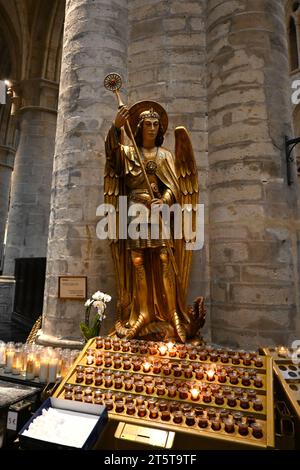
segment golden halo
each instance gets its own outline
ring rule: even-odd
[[[168,126],[168,117],[166,112],[164,108],[158,103],[154,101],[139,101],[130,107],[129,112],[130,118],[129,116],[129,121],[133,135],[135,135],[136,129],[139,121],[139,117],[142,112],[152,109],[159,114],[164,135]],[[130,136],[128,127],[125,123],[125,130],[129,138]]]

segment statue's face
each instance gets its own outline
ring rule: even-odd
[[[151,140],[155,141],[157,135],[159,130],[159,120],[156,118],[145,118],[143,124],[143,141],[146,140]]]

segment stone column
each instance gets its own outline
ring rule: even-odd
[[[6,105],[0,106],[0,260],[1,272],[3,268],[3,260],[4,252],[3,247],[9,204],[9,199],[11,183],[11,177],[14,167],[16,140],[15,118],[12,114],[12,107],[14,104],[13,97],[9,95]],[[15,283],[14,277],[0,275],[0,322],[10,322],[13,308],[13,303]]]
[[[0,146],[0,224],[0,266],[2,262],[3,250],[3,245],[8,211],[11,174],[13,169],[15,154],[15,149],[7,146]],[[6,277],[0,276],[0,322],[9,322],[11,318],[13,303],[14,286],[15,282],[13,277]]]
[[[4,275],[14,276],[15,258],[28,257],[46,257],[46,252],[50,206],[50,196],[56,123],[57,84],[43,80],[38,79],[25,81],[19,84],[21,100],[17,114],[20,137],[16,155],[11,192],[11,199],[8,224],[7,242],[5,252]]]
[[[11,180],[11,175],[13,170],[15,154],[15,149],[8,146],[0,145],[0,189],[1,187],[0,196],[0,265],[1,265],[3,245],[6,225],[8,210],[9,200],[9,196]]]
[[[208,164],[207,153],[207,105],[206,82],[207,69],[206,58],[206,32],[205,28],[206,12],[205,3],[198,0],[190,0],[186,2],[175,0],[150,0],[146,1],[133,0],[129,1],[129,60],[128,64],[129,88],[129,100],[130,104],[140,100],[154,99],[162,104],[168,112],[169,118],[169,127],[165,139],[164,145],[174,151],[174,130],[176,126],[184,126],[188,129],[192,142],[199,174],[200,194],[200,203],[205,204],[205,213],[207,220],[205,226],[208,230],[208,212],[207,185]],[[200,295],[206,296],[207,308],[209,304],[208,231],[204,234],[206,242],[202,250],[193,253],[193,262],[190,279],[188,302]],[[209,330],[209,322],[210,316],[208,312],[205,330]]]
[[[290,122],[290,91],[288,77],[288,59],[283,2],[279,0],[240,0],[236,1],[208,0],[207,41],[208,61],[210,196],[210,235],[212,310],[212,338],[216,343],[250,348],[265,344],[286,343],[299,337],[298,286],[296,238],[294,218],[296,204],[295,185],[288,187],[286,179],[286,167],[284,147],[284,135],[291,135]]]
[[[42,330],[38,342],[65,345],[77,345],[81,338],[79,324],[84,318],[84,302],[58,299],[58,275],[87,276],[88,296],[99,290],[106,291],[115,297],[114,274],[109,248],[106,242],[96,239],[96,225],[99,219],[96,215],[96,209],[103,199],[103,171],[105,162],[104,145],[105,136],[117,109],[115,97],[103,88],[103,79],[108,72],[117,71],[126,79],[127,53],[127,2],[123,0],[67,0],[66,5],[57,131],[53,173],[51,208],[47,260],[47,269]],[[113,311],[110,310],[105,327],[113,323]]]

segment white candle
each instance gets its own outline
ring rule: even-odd
[[[14,351],[7,351],[6,354],[6,366],[5,368],[6,372],[12,372],[13,361],[15,353]]]
[[[53,383],[57,382],[56,381],[57,373],[57,358],[51,358],[49,361],[48,378],[48,382]]]
[[[33,354],[29,354],[27,360],[26,368],[26,372],[25,376],[27,380],[32,380],[34,377],[34,368],[35,364],[34,360],[34,356]]]
[[[0,367],[4,367],[6,362],[6,346],[4,342],[0,342]]]
[[[39,380],[42,384],[43,383],[47,382],[48,374],[48,368],[49,360],[47,356],[41,357],[39,372]]]
[[[12,370],[12,374],[17,375],[19,375],[21,371],[22,367],[22,352],[20,351],[16,351],[13,358]]]

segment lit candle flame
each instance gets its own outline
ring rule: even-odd
[[[207,375],[208,379],[211,380],[214,376],[215,373],[213,369],[208,369],[210,370],[207,370],[206,374],[207,372]]]
[[[193,400],[194,398],[194,400],[198,398],[199,396],[199,390],[195,388],[191,389],[191,396]]]
[[[166,354],[167,350],[167,346],[165,345],[161,345],[159,348],[160,355],[164,356]]]

